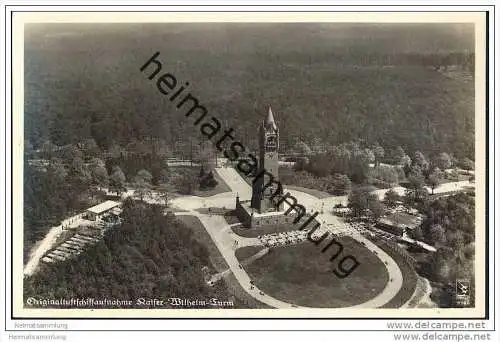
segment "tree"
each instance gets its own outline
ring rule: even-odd
[[[347,166],[346,170],[341,173],[346,173],[352,181],[357,183],[361,183],[365,180],[370,169],[369,164],[375,162],[375,157],[372,150],[366,148],[361,150],[357,144],[353,144],[351,152],[342,155],[342,159],[347,158],[347,163],[344,162]]]
[[[38,295],[51,300],[75,294],[85,297],[101,296],[106,299],[121,294],[128,296],[143,296],[149,298],[164,298],[170,295],[189,298],[200,296],[204,298],[230,298],[230,295],[222,281],[211,288],[203,283],[203,266],[211,264],[207,248],[195,238],[191,227],[170,216],[165,216],[162,207],[125,200],[123,204],[122,221],[119,227],[110,231],[101,239],[87,248],[86,252],[75,258],[54,265],[46,264],[40,265],[40,271],[25,280],[25,295],[30,296]],[[136,305],[136,308],[145,308],[149,306]],[[129,274],[140,274],[136,277]]]
[[[183,172],[183,173],[177,176],[174,182],[177,189],[179,193],[186,195],[190,195],[194,193],[197,184],[196,179],[197,179],[196,175],[191,172]]]
[[[408,188],[406,189],[405,190],[405,194],[402,198],[403,203],[404,205],[407,209],[408,210],[414,207],[415,203],[415,193],[413,189],[409,188]]]
[[[145,200],[143,199],[151,195],[151,191],[150,186],[145,180],[141,178],[137,178],[135,182],[134,181],[135,190],[134,194],[138,196],[142,202],[143,201]]]
[[[370,211],[374,220],[378,220],[384,213],[385,209],[383,205],[378,199],[376,195],[369,195],[368,200],[368,208]]]
[[[61,158],[67,163],[71,163],[75,158],[78,158],[83,159],[83,152],[76,146],[72,144],[70,144],[62,147],[59,153],[60,153]]]
[[[463,158],[460,163],[461,167],[466,170],[473,170],[474,168],[474,162],[468,158]]]
[[[170,197],[169,195],[170,191],[170,188],[165,184],[161,184],[158,188],[158,193],[160,198],[164,201],[166,207],[167,205],[168,207],[168,201]]]
[[[67,177],[68,173],[68,172],[64,167],[59,161],[55,161],[57,162],[51,162],[49,165],[48,170],[49,174],[53,175],[56,179],[58,181],[62,182]]]
[[[147,166],[151,173],[152,177],[151,183],[154,185],[158,185],[163,182],[168,182],[168,164],[164,161],[159,156],[155,155],[148,155],[146,161],[147,159]]]
[[[390,208],[395,208],[397,205],[398,201],[400,201],[400,197],[396,191],[392,189],[388,190],[390,191],[387,191],[384,197],[384,203]]]
[[[424,172],[428,169],[429,165],[429,164],[427,160],[423,154],[419,151],[418,151],[414,153],[413,164],[416,165]]]
[[[96,142],[93,138],[87,138],[89,139],[84,139],[83,142],[82,142],[78,144],[85,157],[96,157],[100,155],[101,151]]]
[[[126,150],[136,154],[143,155],[147,154],[151,151],[150,150],[147,145],[143,142],[138,140],[134,140],[128,144]]]
[[[382,146],[380,146],[377,142],[372,148],[372,150],[374,154],[376,164],[379,165],[383,159],[385,154],[385,152]]]
[[[104,161],[98,158],[94,158],[91,163],[90,166],[90,170],[92,178],[94,184],[99,186],[102,187],[107,187],[109,184],[109,177]]]
[[[215,167],[216,162],[215,161],[216,156],[216,152],[214,148],[211,144],[210,142],[205,142],[202,146],[199,153],[200,159],[201,164],[202,166],[206,172],[212,171]]]
[[[170,177],[169,170],[165,168],[162,168],[160,172],[158,181],[160,182],[158,183],[168,183]]]
[[[407,204],[414,202],[420,199],[420,195],[422,194],[422,191],[426,191],[424,187],[425,181],[423,176],[419,167],[415,165],[413,165],[408,176],[409,188],[407,192],[406,197],[411,197],[410,201],[406,201]]]
[[[347,193],[351,188],[351,181],[347,175],[337,173],[332,176],[328,176],[328,182],[327,191],[333,194],[340,195]]]
[[[151,193],[150,187],[151,187],[152,176],[147,170],[141,169],[134,178],[134,184],[136,188],[135,193],[135,194],[139,196],[140,200],[143,201],[145,197],[149,196]]]
[[[301,157],[307,157],[311,155],[312,154],[312,150],[305,142],[301,141],[298,141],[294,147],[293,152],[293,153]]]
[[[362,157],[363,161],[367,164],[375,162],[376,158],[374,153],[375,152],[368,148],[365,148],[362,153]]]
[[[423,184],[424,182],[424,177],[422,173],[422,169],[417,165],[412,165],[409,172],[408,176],[408,180],[410,184],[410,185],[414,187],[415,183]]]
[[[431,188],[432,190],[432,194],[434,194],[434,190],[439,184],[439,174],[436,172],[434,172],[430,174],[427,179],[427,183]]]
[[[458,230],[448,229],[445,234],[445,240],[447,245],[451,247],[455,250],[458,251],[465,252],[465,239],[464,234],[462,231]]]
[[[49,140],[47,140],[42,144],[41,151],[42,158],[49,159],[49,160],[53,158],[54,156],[54,150],[58,147]]]
[[[106,163],[102,159],[95,157],[94,159],[93,157],[90,163],[90,164],[92,167],[97,166],[101,166],[106,167]]]
[[[459,180],[459,174],[457,169],[453,169],[448,175],[448,178],[453,181],[456,182]]]
[[[441,170],[445,170],[451,167],[452,165],[452,161],[450,155],[444,152],[438,154],[434,161],[435,165],[441,169]]]
[[[306,169],[308,171],[317,177],[325,177],[330,174],[331,174],[331,164],[329,158],[325,155],[312,155],[309,159],[309,163],[307,164]]]
[[[412,163],[411,158],[407,155],[406,155],[401,159],[400,164],[401,165],[403,166],[403,170],[404,170],[410,167],[411,163]]]
[[[430,226],[428,234],[427,239],[431,244],[436,245],[443,245],[446,241],[446,237],[444,228],[440,225],[438,224],[437,224]]]
[[[25,157],[26,155],[26,159],[30,159],[33,155],[35,151],[33,146],[30,141],[31,140],[25,139],[24,140],[23,150]]]
[[[134,179],[136,182],[140,180],[150,184],[152,180],[153,177],[152,177],[151,173],[144,169],[140,169],[142,170],[139,170],[135,178]]]
[[[378,165],[370,171],[369,175],[373,178],[390,184],[397,184],[398,182],[398,173],[396,168],[392,166],[386,165]]]
[[[125,151],[120,146],[116,144],[112,144],[108,149],[107,151],[109,155],[113,158],[119,158],[122,154]]]
[[[82,188],[82,189],[88,185],[91,179],[91,174],[88,168],[80,157],[75,157],[72,162],[70,166],[68,175],[73,182],[76,182],[78,186]]]
[[[203,165],[201,165],[199,176],[199,178],[201,178],[205,176],[206,175],[205,170]]]
[[[214,176],[213,171],[210,171],[200,178],[200,189],[202,190],[211,189],[218,185],[218,183]]]
[[[299,172],[300,171],[306,170],[308,169],[309,159],[310,158],[304,157],[297,157],[295,163],[293,167],[295,171]]]
[[[431,260],[431,265],[432,277],[434,280],[446,283],[449,281],[451,274],[453,268],[450,256],[448,256],[446,252],[444,252],[442,248],[439,248],[435,255]]]
[[[120,168],[119,166],[114,166],[112,170],[112,173],[110,177],[110,191],[112,191],[118,194],[119,196],[125,189],[126,191],[125,183],[126,179],[124,174]]]
[[[404,167],[409,166],[411,163],[411,159],[405,152],[401,146],[399,146],[394,150],[393,155],[393,163],[396,164],[400,165]]]
[[[353,188],[351,192],[348,197],[348,206],[351,210],[354,216],[358,217],[362,216],[365,210],[368,209],[368,203],[370,200],[370,193],[368,187],[358,186]]]
[[[409,231],[409,233],[410,237],[416,240],[420,240],[418,241],[424,240],[424,235],[421,226],[418,226]]]

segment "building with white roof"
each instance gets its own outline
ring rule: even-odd
[[[106,214],[110,212],[114,209],[119,207],[120,206],[120,202],[113,201],[109,200],[106,201],[90,208],[86,210],[86,211],[85,215],[88,220],[90,220],[94,221],[99,220]]]

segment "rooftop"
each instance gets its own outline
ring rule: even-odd
[[[114,201],[109,200],[92,207],[86,210],[93,213],[98,214],[105,212],[121,204],[120,203],[115,201]]]
[[[412,229],[418,227],[422,222],[422,217],[404,213],[396,212],[381,218],[378,222],[386,225],[396,227],[406,227]]]
[[[270,106],[269,109],[268,114],[264,123],[264,126],[267,128],[271,128],[275,130],[277,130],[277,126],[275,122],[274,117]]]

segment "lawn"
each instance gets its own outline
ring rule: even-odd
[[[199,185],[199,180],[198,176],[200,171],[200,166],[174,166],[169,168],[171,173],[170,178],[167,184],[170,188],[175,189],[172,193],[170,197],[175,197],[176,195],[185,196],[185,194],[180,194],[177,189],[178,185],[176,182],[177,177],[182,174],[191,173],[196,181]],[[232,191],[229,187],[219,175],[214,171],[214,178],[218,184],[214,188],[203,190],[199,189],[198,185],[191,195],[202,197],[209,197],[218,194]]]
[[[188,215],[184,215],[180,216],[177,216],[177,219],[181,221],[193,231],[194,236],[196,240],[202,243],[206,247],[208,251],[210,256],[210,260],[213,266],[217,272],[221,272],[229,268],[225,260],[212,240],[206,231],[202,223],[197,217]]]
[[[235,216],[235,214],[234,210],[224,215],[225,217],[226,222],[229,224],[233,224],[238,223],[240,222],[237,216]]]
[[[193,195],[201,197],[209,197],[218,194],[231,191],[230,187],[226,184],[222,178],[215,172],[214,173],[214,177],[218,184],[213,188],[212,189],[202,190],[196,189]]]
[[[176,218],[181,221],[193,231],[195,239],[203,244],[207,248],[210,258],[211,263],[217,272],[221,272],[229,268],[225,260],[198,218],[194,216],[180,216]],[[249,308],[269,308],[268,306],[258,301],[246,293],[232,273],[225,277],[224,280],[229,292],[233,295],[238,298],[239,301],[243,303]]]
[[[344,247],[343,253],[332,262],[328,261],[332,253],[321,253],[321,248],[311,243],[307,243],[281,248],[272,249],[268,255],[255,261],[251,265],[244,266],[247,272],[258,287],[267,294],[281,300],[302,306],[330,308],[336,308],[360,304],[374,297],[383,290],[388,281],[388,274],[383,263],[366,248],[350,237],[341,237],[337,239]],[[338,264],[338,260],[347,255],[353,255],[360,264],[350,275],[343,279],[338,278],[332,271]]]
[[[283,186],[285,190],[285,193],[287,189],[292,190],[303,192],[318,198],[320,199],[335,196],[326,192],[314,189],[307,188],[299,186],[289,185],[283,185]]]
[[[238,249],[234,252],[239,262],[241,262],[246,259],[254,255],[266,247],[260,246],[247,246]]]

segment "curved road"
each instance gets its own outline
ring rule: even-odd
[[[216,168],[218,173],[233,191],[205,198],[193,196],[179,198],[171,200],[171,207],[190,211],[186,212],[179,212],[175,215],[192,215],[198,217],[223,256],[239,283],[248,294],[267,305],[277,308],[290,308],[293,304],[284,302],[265,294],[255,286],[251,290],[250,283],[250,278],[244,269],[240,267],[239,263],[235,255],[235,250],[240,247],[256,245],[263,245],[257,238],[244,238],[232,232],[230,226],[222,216],[202,214],[193,210],[207,206],[216,207],[223,207],[234,209],[235,205],[235,193],[238,193],[242,200],[250,199],[251,193],[251,188],[233,168]],[[363,303],[343,308],[376,308],[382,306],[391,300],[400,290],[403,280],[401,271],[395,261],[380,248],[358,233],[349,229],[348,225],[341,221],[335,216],[328,212],[321,213],[322,207],[329,207],[331,202],[338,203],[338,198],[332,197],[324,199],[319,199],[311,195],[295,190],[287,190],[309,211],[316,211],[320,213],[317,217],[318,221],[322,223],[320,230],[325,229],[336,234],[346,234],[363,244],[379,258],[386,267],[390,279],[383,291],[373,298]],[[306,308],[298,306],[293,307]]]
[[[278,308],[290,308],[292,304],[281,301],[266,294],[256,287],[250,288],[250,278],[244,269],[239,267],[239,263],[235,255],[235,249],[247,246],[263,245],[257,238],[244,238],[232,232],[231,227],[222,216],[202,214],[194,210],[207,207],[224,207],[228,209],[235,209],[235,194],[239,194],[241,200],[249,200],[251,196],[251,188],[233,168],[217,168],[216,170],[232,191],[208,197],[186,196],[170,200],[172,207],[189,211],[176,213],[176,215],[190,215],[198,217],[223,256],[239,283],[248,294],[267,305]],[[371,242],[356,232],[352,232],[347,225],[329,212],[321,213],[322,208],[328,208],[335,204],[346,201],[345,196],[320,199],[300,191],[288,190],[308,210],[321,212],[317,218],[323,225],[320,230],[326,229],[337,234],[345,233],[360,242],[364,243],[366,247],[377,254],[386,267],[391,280],[387,285],[377,296],[361,304],[348,307],[352,308],[374,308],[382,306],[392,299],[398,292],[402,285],[402,275],[398,266],[391,257]],[[57,235],[61,230],[61,225],[52,229],[36,248],[24,270],[25,275],[31,275],[37,267],[41,255],[52,246]],[[132,196],[133,190],[126,192],[123,197]],[[71,225],[78,225],[79,217],[75,218]],[[150,198],[147,202],[158,202]]]

